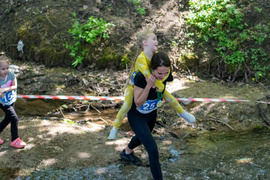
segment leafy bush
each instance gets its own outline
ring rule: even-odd
[[[145,9],[145,7],[141,7],[140,1],[138,0],[131,0],[132,3],[137,6],[137,9],[136,9],[139,14],[141,15],[145,15],[146,14]]]
[[[87,49],[82,47],[80,43],[84,42],[92,44],[96,41],[97,38],[102,38],[106,39],[109,38],[108,32],[111,26],[115,25],[111,23],[108,23],[101,18],[99,19],[95,18],[92,16],[89,18],[87,23],[85,24],[80,24],[79,19],[76,18],[76,14],[74,13],[73,12],[74,19],[71,20],[75,22],[72,26],[72,29],[69,29],[68,32],[73,35],[72,36],[75,41],[75,43],[74,44],[70,44],[66,43],[66,48],[70,50],[71,50],[70,55],[75,58],[75,60],[72,64],[75,68],[79,63],[83,63],[82,62],[85,57],[85,53],[89,50]]]
[[[256,78],[264,76],[267,69],[270,67],[262,64],[266,61],[266,54],[260,46],[261,46],[265,39],[269,37],[269,24],[265,25],[259,24],[253,28],[249,27],[246,23],[243,22],[243,15],[240,9],[236,5],[234,0],[190,0],[189,3],[190,7],[190,11],[187,19],[187,23],[196,29],[197,29],[194,34],[190,33],[189,36],[194,36],[206,42],[210,39],[215,40],[217,45],[216,50],[225,63],[232,67],[234,71],[242,70],[248,66],[252,69],[252,73]],[[247,43],[252,44],[253,48],[247,48]],[[259,76],[255,74],[261,74]]]

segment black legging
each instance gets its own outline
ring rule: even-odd
[[[0,102],[0,108],[4,111],[5,115],[4,119],[0,122],[0,133],[4,130],[9,123],[11,123],[11,141],[13,141],[18,138],[18,118],[16,113],[14,109],[14,103],[11,105],[7,105],[3,106]]]
[[[152,175],[153,176],[155,180],[162,180],[162,174],[160,165],[159,160],[159,155],[157,146],[155,141],[151,133],[155,125],[157,114],[157,110],[150,112],[152,113],[146,114],[142,114],[136,110],[137,109],[133,106],[128,113],[128,120],[131,127],[135,134],[135,136],[133,137],[128,145],[129,149],[133,149],[142,144],[143,144],[147,151],[149,156],[150,167]]]

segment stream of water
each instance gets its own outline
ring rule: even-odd
[[[187,148],[185,154],[182,159],[174,163],[174,165],[170,164],[170,170],[176,169],[173,167],[179,167],[179,171],[172,172],[172,176],[167,179],[197,179],[234,180],[245,180],[270,179],[270,159],[269,152],[270,144],[269,140],[270,134],[270,129],[265,130],[257,129],[259,130],[234,133],[211,133],[202,135],[195,139],[191,139],[187,144]]]

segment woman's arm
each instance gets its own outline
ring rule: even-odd
[[[142,106],[145,102],[148,96],[149,92],[152,86],[153,87],[155,85],[156,79],[153,75],[150,75],[150,77],[146,79],[147,84],[145,88],[141,88],[135,85],[134,88],[134,101],[137,107],[138,107]]]

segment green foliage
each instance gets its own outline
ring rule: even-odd
[[[137,9],[136,9],[139,14],[141,15],[145,15],[146,14],[145,9],[145,7],[141,7],[140,1],[138,0],[130,0],[136,7],[137,5]]]
[[[262,9],[258,8],[260,7],[255,6],[254,8],[257,12],[261,13]]]
[[[63,119],[63,121],[68,123],[72,125],[76,125],[76,122],[73,121],[69,119]]]
[[[130,61],[127,56],[127,54],[125,54],[125,55],[121,57],[121,64],[122,68],[126,67],[127,64],[131,62]]]
[[[69,107],[65,104],[64,104],[60,107],[64,107],[62,108],[67,109]]]
[[[259,71],[255,73],[255,78],[252,78],[252,80],[256,82],[257,81],[259,81],[264,75],[265,77],[265,73],[260,71]]]
[[[78,17],[77,19],[75,13],[73,13],[74,19],[71,20],[75,22],[74,23],[71,30],[70,28],[68,31],[71,35],[72,34],[73,39],[75,42],[74,44],[70,44],[66,43],[66,48],[70,50],[71,50],[70,55],[75,58],[75,60],[72,65],[75,67],[80,63],[82,63],[82,62],[85,57],[86,53],[88,49],[82,47],[82,43],[88,43],[92,44],[98,39],[96,38],[101,38],[105,39],[109,38],[108,32],[111,26],[115,25],[111,23],[108,23],[101,18],[99,19],[95,18],[92,16],[88,19],[87,23],[84,24],[80,24]]]
[[[88,100],[84,100],[83,99],[82,104],[88,104],[90,102]]]
[[[256,28],[248,28],[247,24],[243,22],[243,15],[236,5],[234,0],[189,0],[190,8],[190,12],[187,18],[187,23],[196,29],[197,29],[194,34],[189,33],[188,36],[194,36],[207,42],[211,39],[216,41],[217,47],[215,48],[223,60],[224,59],[225,63],[238,67],[243,68],[247,62],[252,67],[255,72],[255,77],[258,72],[263,75],[269,67],[260,64],[259,61],[266,61],[266,56],[265,52],[261,49],[259,47],[264,41],[268,36],[269,28],[268,29],[269,24],[265,25],[259,24],[254,27]],[[249,50],[246,46],[246,44],[252,42],[254,49]],[[191,41],[187,43],[191,46],[195,42]],[[255,7],[259,13],[261,9]]]
[[[171,44],[172,46],[176,46],[176,41],[174,39],[170,39]]]
[[[140,4],[139,0],[131,0],[131,2],[135,5],[140,6]]]

